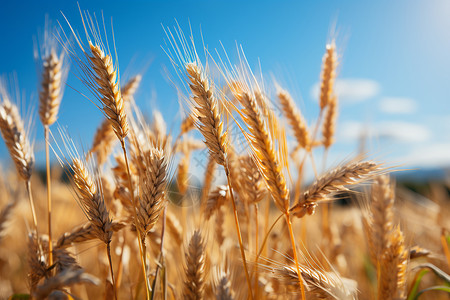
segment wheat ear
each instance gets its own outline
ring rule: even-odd
[[[20,177],[25,181],[34,225],[37,234],[37,220],[35,207],[31,192],[31,184],[30,182],[34,160],[33,149],[27,137],[27,134],[24,128],[23,122],[20,116],[19,111],[16,105],[9,101],[9,97],[1,83],[0,84],[0,96],[4,99],[0,105],[0,131],[3,138]]]
[[[305,149],[309,150],[311,146],[311,140],[307,125],[301,113],[297,108],[294,101],[289,93],[285,90],[279,88],[278,92],[277,92],[283,112],[292,128],[296,139],[299,145]]]
[[[405,250],[404,237],[399,227],[395,227],[389,234],[389,239],[387,244],[387,248],[385,248],[382,255],[381,255],[379,264],[380,268],[378,279],[378,299],[405,299],[406,272],[408,256],[408,251]]]
[[[100,95],[99,98],[103,105],[103,110],[106,116],[110,121],[116,135],[121,142],[128,135],[128,124],[126,118],[124,103],[119,86],[118,80],[111,56],[109,54],[105,54],[99,45],[95,45],[89,41],[89,45],[91,52],[90,60],[96,85],[97,91]]]
[[[320,105],[321,111],[329,104],[330,100],[334,94],[334,83],[336,75],[337,61],[336,46],[334,41],[326,45],[326,52],[323,58],[323,65],[321,77],[320,94]]]
[[[14,208],[16,205],[17,201],[13,200],[11,200],[0,212],[0,243],[5,234],[9,224],[9,222],[13,213]]]
[[[216,283],[215,287],[216,293],[215,291],[216,300],[233,300],[234,298],[229,278],[229,274],[224,273],[218,278],[218,282]]]
[[[366,161],[362,162],[351,162],[336,168],[323,175],[319,178],[297,199],[295,203],[290,209],[291,213],[298,217],[303,217],[306,213],[313,214],[318,203],[318,202],[331,199],[330,194],[341,191],[348,191],[345,185],[353,185],[378,175],[383,172],[383,168],[378,164],[372,161]]]
[[[142,229],[143,239],[156,223],[166,203],[167,183],[168,182],[167,175],[167,163],[166,158],[161,150],[156,149],[152,149],[145,154],[145,163],[147,167],[142,175],[140,173],[140,186],[142,190],[139,199],[139,206],[137,211],[138,221]]]
[[[91,148],[90,153],[95,153],[97,158],[97,162],[100,166],[104,163],[111,152],[112,148],[116,141],[116,137],[114,129],[111,124],[108,118],[105,118],[102,122],[98,128],[94,136],[93,144]],[[130,102],[133,96],[138,88],[142,78],[139,74],[130,79],[121,89],[123,99],[126,103]]]
[[[139,87],[142,80],[142,75],[138,74],[131,78],[121,87],[121,91],[123,99],[126,102],[130,102]]]
[[[86,223],[81,225],[74,228],[69,232],[66,232],[59,237],[56,244],[56,248],[65,248],[69,247],[73,244],[83,243],[83,242],[91,240],[97,238],[96,232],[91,222]],[[121,221],[111,221],[111,231],[116,232],[122,229],[126,226],[126,223]]]
[[[193,116],[189,114],[189,115],[185,117],[180,126],[180,135],[186,134],[187,133],[195,127],[195,121],[194,116]]]
[[[389,235],[394,227],[394,215],[393,208],[395,197],[393,188],[390,183],[389,176],[383,175],[376,178],[371,190],[371,196],[370,213],[365,216],[363,224],[367,233],[367,238],[369,246],[369,251],[373,264],[377,266],[381,255],[386,248],[389,241]]]
[[[207,268],[206,263],[207,259],[206,254],[206,247],[204,239],[200,231],[196,230],[193,234],[189,242],[187,250],[185,254],[186,263],[185,268],[185,278],[183,290],[183,299],[193,299],[198,300],[204,298],[205,287],[207,276]]]
[[[208,79],[199,65],[195,63],[188,63],[186,66],[186,71],[190,82],[189,86],[193,95],[193,112],[196,119],[196,126],[205,138],[205,143],[209,150],[210,155],[214,158],[219,165],[225,166],[227,143],[227,132],[223,130],[223,123],[220,117],[219,104],[214,95]]]
[[[110,249],[111,239],[113,233],[112,228],[112,220],[111,220],[103,198],[103,193],[97,186],[85,165],[79,158],[73,158],[71,168],[74,173],[73,176],[73,182],[77,190],[77,194],[80,205],[89,221],[91,222],[94,233],[97,237],[99,239],[105,243],[107,247],[107,255],[109,262],[111,275],[114,288],[115,291],[115,280],[114,275],[111,258],[111,253]],[[117,298],[117,294],[116,291],[114,293],[116,300]]]
[[[286,181],[282,172],[282,166],[278,160],[276,152],[273,146],[273,142],[259,108],[254,97],[252,97],[248,92],[244,92],[238,96],[238,98],[243,107],[242,113],[244,122],[245,122],[250,132],[249,135],[249,139],[254,155],[254,160],[265,180],[268,188],[272,195],[276,205],[283,213],[287,212],[289,204],[289,191],[287,188]]]
[[[344,300],[346,299],[351,300],[355,299],[357,290],[355,281],[344,278],[342,278],[337,274],[330,272],[326,272],[303,265],[299,267],[301,276],[299,276],[296,268],[292,266],[279,266],[272,268],[272,276],[273,276],[287,286],[294,286],[294,291],[298,290],[297,289],[299,277],[305,282],[305,286],[307,287],[309,296],[315,299],[331,299],[329,300],[340,299]]]
[[[338,111],[338,103],[337,96],[333,95],[329,101],[325,114],[324,118],[322,131],[323,139],[323,144],[326,149],[328,149],[334,142],[334,136]]]

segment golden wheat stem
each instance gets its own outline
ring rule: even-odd
[[[264,232],[266,235],[267,238],[269,230],[269,225],[270,207],[270,202],[268,201],[266,201],[267,205],[266,204],[265,217],[264,228]],[[263,242],[263,246],[264,245],[261,249],[262,251],[264,248],[264,256],[268,257],[267,256],[267,247],[265,247],[265,242]]]
[[[445,234],[445,230],[442,230],[441,237],[441,242],[447,261],[448,266],[450,267],[450,252],[447,241]]]
[[[114,275],[112,262],[111,255],[111,251],[110,246],[111,242],[109,242],[108,241],[106,250],[107,254],[109,263],[111,275],[113,288],[114,296],[115,300],[117,300],[117,290],[116,283]]]
[[[326,203],[323,205],[322,212],[322,231],[324,234],[324,236],[330,239],[331,237],[330,227],[329,225],[331,209],[331,203]],[[326,163],[328,151],[329,147],[325,147],[323,157],[322,172],[324,172],[326,168]]]
[[[255,223],[255,246],[256,252],[258,249],[258,236],[259,232],[258,229],[259,225],[258,218],[258,205],[259,204],[255,203],[254,204],[255,217],[254,215]],[[259,265],[255,264],[255,277],[254,281],[255,291],[255,296],[258,300],[258,290],[259,292],[258,283],[259,281],[258,266]]]
[[[124,156],[127,171],[129,188],[132,200],[133,208],[133,212],[135,223],[138,241],[141,261],[143,273],[144,278],[145,282],[147,296],[147,300],[151,299],[150,298],[150,288],[148,282],[146,268],[146,261],[144,249],[142,243],[142,239],[140,227],[137,216],[136,209],[137,205],[133,190],[133,186],[131,176],[127,154],[124,139],[120,140],[120,141]]]
[[[166,223],[166,214],[167,206],[166,206],[163,211],[163,219],[161,231],[160,253],[159,263],[157,263],[154,280],[152,284],[152,291],[151,300],[153,300],[156,288],[156,284],[158,277],[159,272],[161,268],[164,264],[164,246],[163,248],[164,242]],[[167,299],[167,290],[165,286],[163,286],[163,299]],[[163,275],[164,277],[165,275],[165,271]]]
[[[119,257],[119,264],[117,268],[116,277],[116,288],[119,289],[121,285],[123,270],[123,258],[126,242],[126,233],[124,230],[122,233],[123,240]]]
[[[30,206],[32,214],[33,221],[36,232],[36,237],[39,238],[37,220],[35,208],[34,202],[31,190],[31,182],[29,178],[26,182],[26,187],[28,195]]]
[[[298,259],[296,247],[295,240],[293,233],[293,230],[290,215],[288,211],[285,215],[291,242],[293,250],[294,259],[296,267],[298,274],[301,274]],[[298,276],[301,291],[302,299],[303,300],[305,300],[305,290],[303,282],[301,276]]]
[[[315,178],[318,178],[319,174],[317,170],[317,169],[313,153],[312,152],[311,150],[309,153],[309,155],[311,159],[311,163],[315,176]]]
[[[255,265],[257,265],[259,258],[261,255],[264,248],[265,250],[265,248],[268,238],[270,235],[275,226],[278,222],[284,215],[282,212],[272,224],[268,230],[267,230],[263,240],[260,248],[259,249],[258,253],[255,260]]]
[[[47,201],[48,223],[48,228],[49,248],[49,266],[53,266],[53,252],[52,237],[51,214],[52,210],[51,195],[51,176],[49,152],[49,126],[45,124],[44,128],[44,132],[46,144],[45,150],[46,152],[46,170],[47,192]]]
[[[230,192],[232,203],[236,228],[240,249],[242,259],[249,291],[250,299],[253,299],[252,287],[247,266],[246,258],[244,249],[242,241],[242,237],[238,218],[238,214],[236,205],[233,191],[232,191],[230,175],[228,167],[225,167],[225,172],[226,174]]]

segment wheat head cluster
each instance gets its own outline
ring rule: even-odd
[[[161,113],[155,109],[151,118],[142,113],[134,100],[144,74],[136,74],[122,82],[112,34],[104,23],[83,10],[81,16],[83,28],[74,28],[64,15],[56,29],[49,25],[35,49],[40,81],[38,114],[45,137],[46,169],[41,177],[36,173],[29,118],[23,118],[4,81],[0,85],[0,131],[15,168],[5,169],[0,178],[0,298],[5,299],[420,299],[448,299],[450,276],[448,197],[440,186],[435,186],[429,199],[397,187],[389,174],[394,168],[388,164],[368,159],[364,154],[342,158],[342,162],[327,170],[317,164],[317,153],[323,153],[323,161],[333,145],[339,108],[335,85],[341,54],[333,38],[325,45],[320,77],[319,114],[312,123],[311,116],[304,116],[297,101],[281,83],[255,75],[241,48],[237,49],[237,61],[231,61],[226,54],[211,54],[206,47],[198,47],[192,36],[186,36],[179,26],[164,29],[167,39],[162,51],[173,68],[171,75],[182,106],[180,127],[170,131]],[[56,125],[70,66],[73,80],[80,80],[89,92],[80,96],[79,102],[86,96],[103,113],[90,148],[84,152],[70,138],[70,124]],[[341,199],[351,199],[350,205],[336,205]],[[305,177],[309,170],[315,173],[312,183]],[[193,164],[194,157],[201,161],[201,167]],[[193,183],[193,177],[201,179],[199,184]]]

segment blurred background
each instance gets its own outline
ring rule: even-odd
[[[450,163],[450,17],[450,0],[414,1],[384,1],[125,1],[79,1],[80,8],[104,17],[109,33],[111,17],[113,21],[115,43],[120,64],[120,74],[123,81],[138,73],[143,73],[143,80],[135,98],[142,110],[150,116],[154,109],[159,109],[175,135],[182,117],[177,93],[167,74],[173,74],[169,58],[163,50],[167,39],[162,26],[173,28],[178,22],[186,34],[190,28],[201,46],[201,38],[212,54],[223,46],[234,60],[236,45],[242,45],[250,65],[257,74],[260,69],[269,87],[275,80],[291,92],[309,124],[313,125],[318,115],[317,98],[322,59],[327,41],[336,36],[340,64],[336,86],[340,106],[336,142],[328,156],[328,165],[335,165],[364,149],[370,157],[410,170],[398,173],[404,180],[415,181],[444,180]],[[45,164],[43,130],[37,115],[39,78],[33,56],[33,40],[44,27],[46,13],[56,26],[69,30],[62,13],[81,34],[83,29],[76,1],[2,1],[0,13],[0,35],[2,39],[0,50],[0,73],[11,83],[10,76],[16,76],[19,87],[23,114],[34,117],[32,134],[34,138],[37,167],[42,169]],[[53,133],[60,126],[67,129],[68,133],[86,149],[91,146],[93,135],[102,118],[101,112],[79,93],[88,93],[76,77],[72,66],[59,115],[58,125],[52,126]],[[0,156],[3,165],[11,163],[4,144],[0,142]]]

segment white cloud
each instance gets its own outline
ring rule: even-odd
[[[380,100],[379,107],[381,111],[386,113],[393,114],[410,114],[416,112],[417,108],[417,103],[413,99],[400,97],[385,97]]]
[[[401,162],[411,166],[418,167],[439,167],[450,166],[450,143],[436,143],[434,144],[430,144],[424,145],[420,147],[414,148],[410,153],[406,153],[406,155],[401,157]]]
[[[419,143],[429,140],[431,134],[427,127],[420,124],[400,121],[385,121],[372,124],[364,124],[360,122],[352,121],[342,122],[339,129],[340,137],[344,140],[354,140],[360,138],[362,134],[366,134],[370,137],[386,140],[387,139],[394,142]]]
[[[337,79],[335,83],[336,93],[339,99],[339,101],[352,103],[364,101],[371,98],[375,96],[379,93],[380,88],[379,84],[375,81],[370,79],[354,78],[347,78],[343,79]],[[315,83],[311,89],[311,95],[314,99],[318,99],[319,95],[320,83]]]

